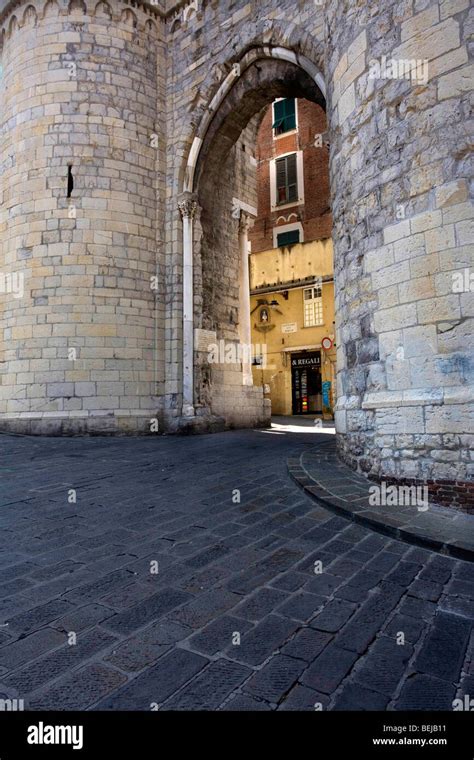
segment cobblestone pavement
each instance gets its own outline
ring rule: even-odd
[[[371,505],[370,492],[375,483],[354,472],[338,459],[336,452],[335,435],[320,436],[314,448],[304,450],[299,458],[289,459],[289,471],[295,481],[310,495],[333,512],[390,536],[432,549],[457,558],[474,561],[474,515],[436,504],[432,498],[420,488],[413,488],[406,504],[390,509],[385,504]]]
[[[25,709],[302,710],[451,709],[455,695],[474,694],[474,565],[393,540],[351,523],[315,504],[288,478],[286,458],[299,455],[323,433],[286,432],[284,426],[272,431],[239,431],[200,437],[49,439],[0,436],[1,472],[0,696],[25,700]]]

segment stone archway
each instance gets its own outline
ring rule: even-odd
[[[246,256],[248,217],[252,215],[251,188],[242,186],[252,182],[240,176],[240,185],[236,178],[239,156],[231,154],[243,134],[254,143],[261,112],[277,97],[292,97],[305,98],[325,107],[325,88],[323,76],[317,67],[304,56],[280,47],[263,46],[250,49],[234,67],[213,98],[196,132],[187,162],[180,208],[183,218],[183,417],[194,418],[197,403],[200,415],[209,414],[223,417],[227,425],[247,426],[268,423],[270,411],[261,390],[251,387],[250,374],[244,363],[236,370],[210,370],[195,341],[195,328],[210,331],[209,335],[248,345],[251,340],[243,337],[242,325],[249,310],[248,287],[239,282],[239,256]],[[240,261],[240,273],[245,270]]]
[[[452,146],[431,135],[432,103],[440,75],[434,64],[426,96],[427,83],[371,76],[371,66],[382,48],[410,63],[413,41],[400,45],[387,24],[376,46],[369,33],[378,20],[369,18],[364,9],[350,11],[360,22],[349,35],[342,18],[350,10],[348,2],[342,0],[329,8],[325,20],[329,129],[331,140],[331,189],[334,223],[338,380],[336,419],[339,454],[350,466],[374,478],[416,483],[429,481],[436,499],[446,486],[453,499],[463,503],[472,467],[466,449],[471,432],[472,360],[463,337],[469,333],[469,294],[452,292],[451,269],[456,267],[452,248],[468,243],[464,230],[472,213],[469,208],[461,104],[467,97],[441,88],[438,110],[451,114],[455,136]],[[245,79],[237,65],[200,108],[193,136],[188,138],[187,158],[179,171],[186,202],[197,203],[202,158],[212,145],[226,139],[219,122],[232,117],[232,94]],[[259,65],[280,50],[283,61],[305,70],[294,25],[288,49],[280,39],[274,46],[261,44],[244,52]],[[185,331],[185,359],[184,363],[185,391],[193,388],[192,330]],[[402,36],[416,37],[416,30],[393,10],[393,31],[406,24]],[[458,33],[459,20],[448,20],[433,28],[442,37],[443,27],[453,29],[453,41]],[[184,266],[184,282],[189,284],[194,261],[191,255]],[[421,40],[428,61],[437,55]],[[439,157],[429,166],[431,146]],[[240,60],[233,56],[227,70]],[[442,127],[434,121],[436,135]],[[268,20],[266,34],[272,37]]]
[[[249,104],[236,112],[237,105],[243,96],[263,88],[264,82],[274,90],[280,92],[285,90],[285,82],[292,82],[305,98],[309,93],[312,99],[321,102],[326,98],[326,87],[323,75],[319,67],[304,55],[283,47],[256,46],[243,55],[241,59],[233,64],[231,71],[219,87],[202,118],[194,137],[187,161],[183,185],[183,192],[194,192],[196,188],[196,168],[205,148],[205,143],[209,143],[220,130],[224,121],[229,118],[231,111],[235,110],[236,124],[240,125],[242,131],[242,125],[249,122],[249,114],[258,112]],[[271,101],[262,94],[259,102],[263,105]],[[278,71],[280,63],[287,64]],[[263,78],[255,77],[256,70]],[[258,64],[265,67],[259,70]]]

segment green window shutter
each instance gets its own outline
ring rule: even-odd
[[[277,235],[277,247],[281,247],[288,246],[299,243],[300,241],[300,230],[295,230],[287,232]]]
[[[286,113],[285,100],[281,100],[283,101],[278,101],[274,103],[274,120],[273,129],[278,129],[281,125],[285,118]]]
[[[287,192],[286,169],[286,158],[276,160],[276,172],[277,194],[277,204],[283,204],[287,202]]]
[[[294,98],[285,100],[286,107],[285,122],[286,131],[290,131],[296,128],[296,102]]]
[[[296,128],[296,103],[294,98],[289,98],[274,103],[274,118],[273,129],[279,134],[283,134]]]

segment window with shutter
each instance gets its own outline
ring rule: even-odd
[[[274,119],[273,128],[277,134],[280,134],[285,117],[285,101],[281,100],[274,103]]]
[[[288,232],[277,234],[277,246],[282,247],[291,245],[296,244],[300,242],[300,230],[296,229]]]
[[[292,154],[276,160],[277,205],[281,205],[299,201],[298,200],[297,165],[297,154]]]
[[[275,135],[280,135],[293,130],[296,129],[296,102],[294,98],[289,98],[278,101],[274,103],[274,119],[273,128],[275,131]]]

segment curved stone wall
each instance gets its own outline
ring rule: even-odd
[[[159,58],[163,22],[148,8],[116,1],[16,2],[3,19],[1,102],[2,210],[2,272],[12,275],[12,282],[23,280],[23,293],[3,293],[2,398],[2,428],[31,433],[134,431],[147,429],[157,408],[156,385],[163,380],[163,338],[157,329],[154,312],[157,264],[157,173],[161,135],[156,123],[160,104]]]
[[[463,500],[472,477],[473,411],[472,286],[456,288],[457,278],[473,265],[473,209],[469,194],[469,111],[473,74],[467,42],[473,21],[468,0],[433,2],[401,3],[391,0],[376,7],[340,0],[326,4],[329,110],[331,122],[331,162],[337,297],[339,393],[337,423],[339,453],[348,463],[375,477],[402,480],[436,480],[432,487],[443,501]]]

